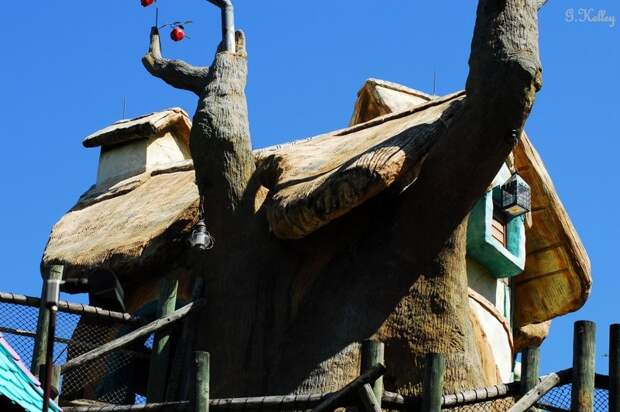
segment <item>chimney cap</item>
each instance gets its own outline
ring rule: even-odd
[[[96,132],[86,137],[82,143],[85,148],[116,146],[131,141],[145,139],[162,134],[168,130],[172,130],[183,141],[187,144],[189,143],[189,134],[191,127],[191,122],[187,113],[182,109],[177,107],[168,109],[158,112],[151,113],[131,119],[120,120],[107,127]]]

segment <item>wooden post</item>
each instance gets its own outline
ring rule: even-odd
[[[574,325],[573,360],[573,375],[572,384],[571,407],[572,412],[593,412],[595,368],[595,324],[590,321],[577,321]]]
[[[365,373],[373,367],[379,364],[385,364],[384,359],[384,343],[376,340],[367,339],[362,342],[361,351],[361,374]],[[373,390],[375,397],[380,405],[384,391],[383,378],[381,375],[375,382],[373,386]]]
[[[609,355],[609,412],[620,412],[620,324],[613,324],[610,326]]]
[[[537,347],[528,347],[522,351],[521,355],[522,365],[521,371],[520,390],[521,397],[524,395],[538,384],[539,378],[540,349]]]
[[[193,403],[194,403],[194,408],[192,412],[208,412],[209,408],[210,394],[210,353],[198,351],[194,353],[194,373],[195,379]]]
[[[54,402],[58,402],[58,397],[60,393],[60,381],[61,369],[59,365],[53,365],[52,369],[51,380],[51,398]],[[39,381],[44,383],[46,374],[46,369],[45,365],[41,365],[41,367],[39,370]]]
[[[43,285],[39,309],[39,313],[31,365],[31,372],[36,376],[38,376],[40,367],[45,364],[45,361],[47,349],[48,335],[50,316],[50,312],[45,303],[46,287],[46,279],[57,280],[62,280],[64,267],[59,265],[55,265],[50,267],[49,273],[47,275],[43,274]]]
[[[429,353],[426,357],[425,370],[423,386],[423,393],[422,412],[440,412],[443,392],[443,381],[445,369],[445,359],[442,354],[434,353]]]
[[[152,350],[147,389],[147,397],[148,403],[156,403],[164,401],[168,376],[170,353],[170,330],[161,330],[156,332]],[[160,287],[160,294],[158,312],[158,318],[166,317],[175,311],[176,307],[178,283],[178,279],[170,277],[166,277],[161,280]]]

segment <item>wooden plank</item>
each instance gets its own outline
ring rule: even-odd
[[[609,412],[620,412],[620,324],[610,324],[609,351]]]
[[[516,403],[507,412],[524,412],[534,406],[536,402],[552,389],[562,383],[567,381],[572,372],[570,368],[569,369],[547,375],[533,388],[529,391]]]
[[[574,327],[573,356],[573,376],[571,396],[571,412],[592,412],[594,403],[595,363],[595,324],[590,321],[576,321]]]
[[[372,383],[385,373],[386,367],[382,364],[378,364],[370,369],[340,390],[322,402],[311,411],[316,412],[330,412],[339,407],[344,406],[343,404],[349,396],[356,393],[363,385]]]
[[[358,391],[360,398],[363,412],[382,412],[379,402],[375,396],[374,391],[370,384],[367,383],[361,387]]]
[[[198,351],[194,353],[194,374],[195,378],[194,402],[194,412],[209,412],[210,388],[210,356],[208,352],[202,352]]]
[[[128,345],[145,336],[165,327],[168,327],[187,316],[192,311],[197,309],[203,305],[204,301],[200,300],[189,304],[177,310],[165,318],[160,318],[121,337],[103,345],[98,348],[72,359],[62,366],[62,374],[66,372],[89,362]]]
[[[423,391],[422,412],[440,412],[442,404],[443,382],[445,370],[445,359],[442,354],[434,353],[429,353],[426,357],[425,370],[423,386]]]
[[[165,400],[166,386],[168,379],[169,366],[171,349],[170,346],[170,330],[160,330],[155,333],[150,365],[147,388],[147,398],[149,403],[158,403]],[[160,280],[160,294],[158,310],[158,318],[162,318],[168,316],[175,311],[176,307],[178,286],[178,278],[167,277]]]
[[[50,321],[50,311],[46,306],[44,298],[46,293],[46,279],[55,280],[62,280],[64,267],[59,265],[55,265],[50,267],[47,277],[44,276],[41,298],[39,302],[39,313],[31,366],[31,372],[36,376],[38,376],[38,372],[41,365],[45,364],[45,360],[47,351],[48,333]]]
[[[385,364],[384,357],[385,346],[383,342],[371,339],[367,339],[362,342],[361,351],[361,367],[360,374],[365,373],[373,367],[379,364]],[[373,390],[375,397],[379,402],[380,405],[384,390],[383,377],[379,377],[375,382],[373,386]]]

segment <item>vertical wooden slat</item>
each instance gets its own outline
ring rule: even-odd
[[[577,321],[574,326],[573,357],[573,373],[571,403],[571,412],[593,412],[594,392],[595,366],[595,324],[590,321]]]
[[[538,384],[539,376],[540,348],[536,347],[528,347],[522,351],[521,357],[522,363],[520,389],[521,396],[525,395],[527,392]]]
[[[376,340],[367,339],[362,342],[361,353],[361,374],[365,373],[373,367],[379,364],[385,364],[384,359],[384,343]],[[383,379],[381,375],[375,382],[373,386],[373,391],[376,398],[380,405],[384,390]]]
[[[609,350],[609,412],[620,412],[620,324],[612,324],[610,327]]]
[[[147,390],[147,399],[149,403],[158,403],[164,401],[168,376],[169,363],[171,350],[170,345],[170,330],[160,330],[155,333],[155,337],[151,357]],[[160,289],[160,295],[158,311],[158,317],[161,318],[169,315],[176,310],[176,306],[178,283],[178,279],[171,277],[166,277],[161,280]]]
[[[209,408],[210,390],[210,356],[208,352],[202,352],[198,351],[194,353],[194,372],[195,380],[193,401],[194,407],[194,412],[208,412]]]
[[[445,369],[445,360],[443,355],[435,353],[429,353],[426,357],[424,381],[423,384],[423,395],[422,412],[440,412],[441,406],[443,387],[443,381]]]
[[[45,361],[47,349],[48,335],[50,316],[50,312],[45,303],[46,287],[46,279],[55,280],[62,280],[64,267],[59,265],[50,266],[50,269],[47,275],[43,274],[43,284],[38,319],[31,366],[31,371],[35,376],[39,376],[39,368],[46,363]]]

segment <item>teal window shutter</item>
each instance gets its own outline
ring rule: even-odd
[[[471,213],[468,224],[467,245],[467,251],[468,255],[486,268],[497,278],[503,278],[515,276],[523,272],[525,265],[525,215],[514,217],[506,216],[506,246],[492,236],[493,213],[495,207],[494,196],[499,196],[501,188],[498,186],[484,195],[477,203]]]

